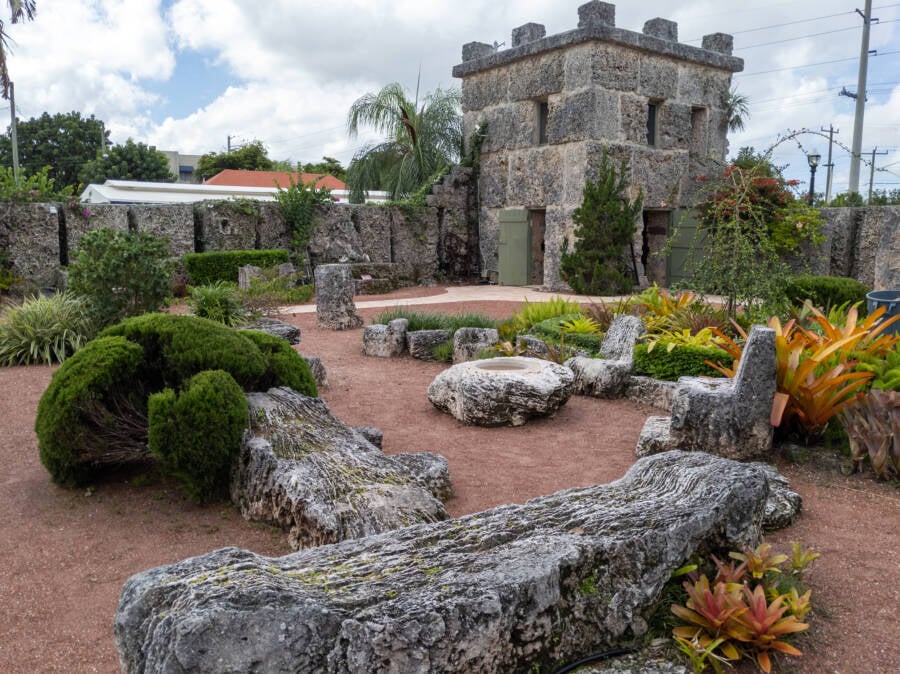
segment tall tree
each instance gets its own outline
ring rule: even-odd
[[[340,161],[332,157],[327,156],[323,156],[320,162],[311,163],[302,163],[298,165],[299,171],[303,173],[325,174],[329,174],[341,180],[345,180],[347,170],[342,165]]]
[[[9,38],[2,20],[0,20],[0,88],[2,88],[2,95],[3,99],[9,99],[10,82],[7,63],[7,54],[11,53],[11,48],[9,42]],[[17,23],[24,19],[33,20],[36,13],[36,5],[35,0],[8,0],[11,18],[11,23]]]
[[[386,136],[383,142],[364,146],[353,158],[347,172],[346,180],[354,191],[378,189],[390,191],[392,198],[405,197],[420,188],[447,166],[459,159],[462,146],[462,123],[459,91],[438,89],[426,96],[420,107],[417,93],[411,101],[400,84],[391,82],[378,92],[364,95],[352,105],[347,118],[348,133],[354,138],[361,127],[367,126]]]
[[[100,157],[86,163],[79,177],[84,184],[101,183],[108,179],[172,182],[177,178],[169,172],[168,160],[165,154],[143,143],[135,143],[132,139],[128,139],[125,144],[113,146]]]
[[[50,167],[48,174],[58,188],[70,187],[77,189],[79,185],[79,174],[86,163],[97,158],[104,143],[109,141],[102,121],[92,116],[84,119],[78,111],[68,113],[44,114],[24,122],[17,121],[17,131],[19,162],[24,172],[30,175],[36,175],[46,166]],[[12,147],[10,133],[8,128],[6,133],[0,137],[0,165],[12,165]]]
[[[255,140],[230,152],[220,153],[209,153],[202,156],[199,161],[196,170],[204,179],[209,178],[226,169],[249,170],[272,170],[273,162],[268,156],[267,147],[259,140]]]

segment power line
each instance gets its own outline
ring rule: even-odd
[[[837,63],[858,60],[858,56],[844,58],[827,61],[792,66],[762,71],[758,71],[751,73],[737,73],[734,78],[742,77],[746,77],[764,74],[794,70],[817,66]],[[895,50],[876,54],[876,56],[885,56],[900,53],[900,50]]]
[[[842,16],[855,14],[851,11],[839,13],[787,22],[760,27],[735,31],[731,31],[732,35],[744,34],[788,26],[795,25]],[[693,38],[684,42],[694,42],[699,41],[703,38]],[[723,13],[708,16],[717,16],[723,14],[730,14],[733,12],[721,12]],[[754,10],[759,8],[753,8]]]

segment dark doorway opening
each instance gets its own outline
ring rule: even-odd
[[[531,254],[530,283],[536,285],[543,285],[544,281],[544,259],[545,245],[546,211],[542,209],[538,210],[530,210],[530,216],[529,220],[530,232]]]

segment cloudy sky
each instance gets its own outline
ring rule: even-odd
[[[580,0],[266,0],[37,0],[38,16],[33,23],[6,25],[15,44],[9,61],[20,119],[73,110],[105,120],[116,143],[130,138],[187,154],[224,151],[229,135],[234,143],[262,139],[275,159],[314,161],[326,154],[347,162],[366,138],[348,138],[343,124],[353,100],[394,80],[413,90],[420,71],[422,91],[458,85],[450,70],[461,60],[461,44],[472,41],[509,43],[512,28],[531,21],[544,24],[549,35],[575,28]],[[790,130],[836,127],[836,141],[851,146],[855,102],[838,92],[856,90],[862,20],[863,0],[647,0],[617,3],[616,26],[639,32],[647,19],[659,16],[679,22],[679,41],[698,45],[703,34],[722,31],[735,35],[735,55],[745,59],[745,70],[733,80],[739,92],[750,98],[750,116],[744,131],[731,137],[732,153],[745,144],[765,149]],[[870,58],[863,152],[889,151],[876,157],[876,189],[900,188],[900,2],[874,0],[870,48],[878,53]],[[790,176],[808,180],[808,169],[802,150],[791,141],[778,146],[774,156]],[[834,193],[846,190],[849,152],[835,145]],[[827,155],[828,139],[809,134],[801,137],[802,149]],[[860,191],[867,189],[869,172],[863,166]],[[817,188],[824,185],[824,173],[818,172]]]

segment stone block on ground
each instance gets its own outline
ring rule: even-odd
[[[265,280],[265,277],[260,267],[253,265],[245,265],[238,268],[238,285],[241,290],[249,290],[251,287],[251,280]]]
[[[327,372],[323,362],[320,357],[303,355],[309,367],[317,386],[319,389],[328,387]]]
[[[432,477],[427,480],[378,448],[330,413],[324,401],[306,396],[287,388],[272,388],[267,393],[247,393],[250,409],[250,431],[245,436],[232,478],[231,496],[245,518],[272,523],[289,531],[289,544],[295,548],[331,543],[418,523],[447,519],[447,514],[442,504],[429,489]]]
[[[240,671],[494,673],[543,670],[638,639],[646,633],[649,615],[671,573],[698,551],[721,551],[757,544],[768,488],[765,476],[757,467],[699,453],[671,452],[640,459],[621,480],[605,485],[570,489],[515,505],[507,505],[449,521],[424,524],[270,559],[232,547],[134,575],[124,585],[115,619],[115,636],[124,672],[235,672]]]
[[[293,345],[301,343],[301,331],[299,327],[292,325],[281,320],[269,317],[261,317],[250,323],[240,326],[243,329],[247,329],[258,330],[284,339]]]
[[[432,404],[466,424],[485,426],[509,425],[518,426],[524,424],[530,418],[550,415],[567,402],[573,391],[574,376],[568,368],[545,360],[522,357],[490,359],[459,363],[438,374],[428,388],[428,397]]]
[[[410,331],[406,333],[406,341],[410,356],[422,360],[435,360],[433,353],[434,348],[450,339],[451,333],[447,330],[437,329],[435,330],[422,330]]]
[[[380,449],[382,449],[383,437],[383,432],[378,428],[370,426],[352,426],[353,430],[363,436],[366,440]]]
[[[363,332],[362,347],[363,355],[388,358],[401,356],[406,348],[408,319],[399,318],[390,321],[386,324],[374,324],[365,327]]]
[[[464,327],[456,330],[453,337],[453,364],[474,360],[482,350],[487,349],[495,345],[499,339],[499,334],[497,330],[492,328],[480,328]]]
[[[601,343],[599,358],[589,358],[582,356],[577,356],[566,361],[566,366],[572,370],[575,376],[575,393],[602,398],[615,398],[621,396],[634,369],[633,350],[637,341],[646,331],[640,319],[634,316],[624,315],[615,318]]]
[[[363,322],[361,317],[356,312],[356,308],[353,301],[354,283],[352,278],[350,265],[344,264],[325,264],[316,266],[315,271],[316,302],[317,312],[317,325],[323,328],[337,330],[353,329],[361,326]]]
[[[652,406],[662,410],[670,411],[672,402],[672,396],[676,386],[675,382],[660,380],[645,376],[631,375],[626,380],[623,395],[632,401]]]

